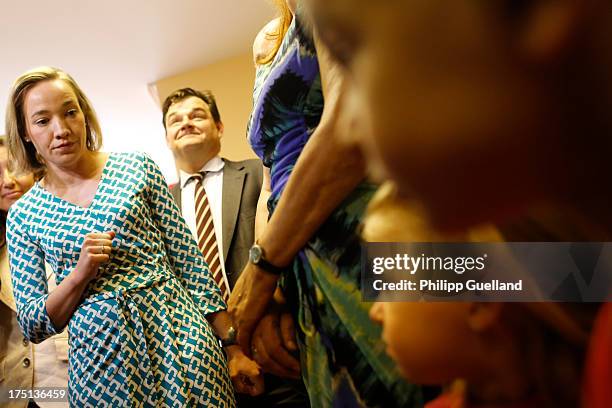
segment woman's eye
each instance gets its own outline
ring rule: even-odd
[[[67,111],[67,116],[73,117],[77,115],[78,111],[75,109],[71,109]]]
[[[46,125],[48,123],[48,119],[44,118],[40,118],[42,119],[37,119],[34,123],[36,124],[34,125],[42,126]]]

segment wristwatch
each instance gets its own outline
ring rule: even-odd
[[[265,258],[265,254],[263,248],[255,242],[249,251],[249,260],[252,264],[256,265],[262,269],[267,272],[275,275],[279,275],[283,272],[285,268],[276,266],[268,262]]]
[[[234,327],[232,325],[228,330],[226,337],[221,339],[220,340],[222,347],[226,347],[236,345],[238,345],[237,338],[237,333]]]

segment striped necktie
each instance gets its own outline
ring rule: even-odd
[[[195,182],[195,198],[196,222],[198,241],[198,247],[202,253],[212,275],[218,287],[220,288],[223,299],[227,302],[229,295],[229,290],[221,267],[220,256],[216,238],[211,208],[203,184],[205,171],[191,177]]]

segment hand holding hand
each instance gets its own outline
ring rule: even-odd
[[[256,362],[262,367],[264,371],[282,377],[286,377],[296,379],[300,378],[300,365],[299,360],[291,353],[297,351],[297,345],[295,339],[295,331],[294,322],[292,316],[284,309],[284,305],[275,304],[270,307],[257,326],[254,332],[251,342],[251,347],[252,355]]]
[[[229,300],[228,310],[233,320],[234,326],[237,331],[237,340],[243,350],[248,351],[251,347],[251,338],[256,326],[264,314],[274,294],[277,284],[278,276],[266,272],[252,263],[248,263],[245,267],[234,287]]]

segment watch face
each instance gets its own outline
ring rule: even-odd
[[[237,334],[235,328],[232,326],[231,326],[228,331],[227,335],[227,339],[230,341],[234,341],[236,340],[236,336]]]
[[[259,246],[255,245],[254,246],[250,248],[249,255],[250,262],[254,264],[258,264],[261,259],[262,253],[261,249]]]

